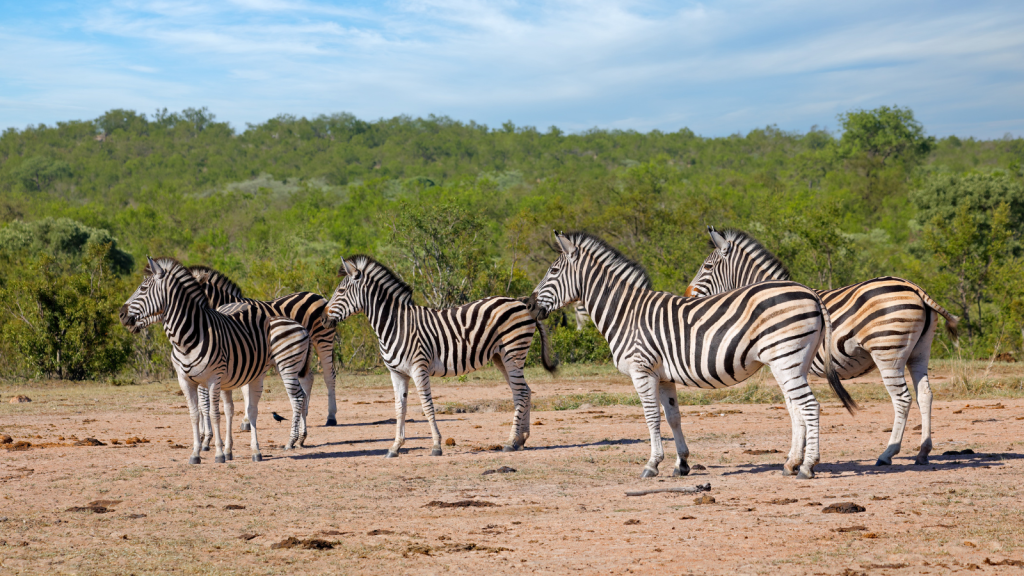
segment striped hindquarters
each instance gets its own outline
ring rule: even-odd
[[[832,318],[834,334],[832,355],[838,372],[843,379],[860,376],[875,367],[876,359],[879,366],[896,365],[928,330],[933,330],[938,314],[942,314],[953,331],[957,320],[937,304],[915,284],[896,277],[880,277],[834,290],[818,291]],[[818,351],[811,372],[822,376],[822,350]]]

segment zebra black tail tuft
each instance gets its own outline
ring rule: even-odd
[[[954,341],[958,341],[958,330],[959,318],[950,314],[949,316],[944,316],[946,321],[945,325],[946,329],[950,336]]]
[[[546,370],[553,374],[557,372],[558,366],[557,358],[554,358],[551,350],[549,336],[547,327],[539,320],[535,320],[541,339],[541,350],[542,362]]]
[[[832,339],[833,335],[831,319],[828,310],[818,295],[814,294],[821,311],[825,329],[825,336],[823,345],[824,357],[824,372],[831,388],[843,405],[851,415],[856,415],[856,412],[859,408],[855,401],[843,385],[834,367],[832,355]]]

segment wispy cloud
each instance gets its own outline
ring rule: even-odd
[[[205,105],[239,127],[283,112],[308,115],[346,110],[368,118],[436,113],[496,125],[504,121],[577,130],[594,126],[672,130],[685,126],[707,135],[722,135],[774,123],[791,130],[834,124],[836,114],[855,107],[897,104],[912,107],[931,132],[991,137],[1022,129],[1024,76],[1024,11],[1012,2],[973,3],[938,2],[831,4],[799,0],[686,3],[623,0],[563,1],[393,0],[382,5],[295,0],[235,0],[219,3],[182,0],[110,0],[77,12],[28,10],[0,25],[0,90],[17,106],[0,107],[0,126],[96,116],[112,107],[154,108]]]

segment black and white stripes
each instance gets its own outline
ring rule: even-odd
[[[931,408],[932,396],[927,371],[936,324],[940,315],[945,319],[947,330],[955,337],[958,320],[939,305],[914,283],[895,277],[881,277],[833,290],[817,291],[833,319],[835,335],[831,350],[819,349],[810,371],[819,376],[823,375],[824,357],[832,356],[839,377],[845,379],[860,376],[877,366],[894,407],[894,421],[888,445],[877,461],[877,465],[889,465],[900,449],[912,400],[905,377],[905,368],[909,368],[916,391],[922,420],[920,449],[915,459],[916,464],[926,464],[932,447],[931,432]],[[686,294],[696,296],[713,295],[765,280],[789,279],[789,273],[777,258],[747,234],[733,230],[718,232],[709,227],[712,251],[688,287]]]
[[[262,459],[257,438],[257,405],[262,392],[262,378],[271,361],[275,362],[284,381],[297,380],[310,376],[307,367],[308,334],[302,326],[288,319],[274,318],[258,307],[239,302],[214,310],[193,275],[177,261],[169,258],[150,259],[141,284],[120,310],[121,321],[133,333],[153,323],[162,322],[166,334],[172,345],[172,361],[188,405],[193,428],[194,445],[190,463],[199,463],[201,446],[199,427],[198,385],[210,390],[210,415],[216,447],[216,462],[232,460],[232,439],[230,429],[234,411],[231,390],[242,388],[251,429],[251,444],[254,462]],[[228,429],[226,447],[221,438],[219,401],[223,393]],[[272,327],[277,328],[278,337],[271,338]]]
[[[655,476],[665,455],[661,444],[659,399],[671,427],[678,452],[674,475],[686,475],[688,452],[682,433],[675,384],[703,388],[716,388],[734,385],[753,375],[763,365],[768,365],[782,388],[793,421],[793,441],[784,472],[810,478],[819,459],[819,405],[808,384],[807,373],[821,340],[831,343],[830,321],[816,293],[794,282],[769,282],[698,301],[652,290],[645,270],[594,236],[583,233],[555,234],[561,252],[532,295],[541,316],[577,300],[582,303],[609,344],[615,365],[623,373],[630,376],[641,399],[653,449],[642,476]],[[855,406],[826,359],[826,371],[832,386],[849,410]]]
[[[543,325],[534,319],[523,301],[500,297],[488,298],[457,307],[439,310],[422,307],[413,303],[411,289],[386,267],[366,255],[344,260],[339,274],[343,277],[328,304],[325,323],[330,326],[358,312],[365,312],[377,336],[383,361],[391,373],[395,396],[396,420],[396,440],[386,456],[396,457],[405,440],[405,420],[409,379],[415,383],[433,438],[432,455],[442,455],[441,437],[435,418],[430,385],[430,376],[457,376],[478,370],[491,362],[502,372],[512,391],[515,409],[509,440],[503,447],[507,451],[522,449],[530,433],[531,392],[523,376],[523,367],[535,330],[541,329],[544,366],[552,371],[556,367],[550,358]]]

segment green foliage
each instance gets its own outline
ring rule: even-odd
[[[110,271],[104,261],[109,245],[95,245],[88,248],[80,267],[71,268],[45,255],[8,275],[0,292],[0,348],[8,371],[28,375],[71,380],[93,379],[115,374],[128,365],[133,353],[131,340],[118,323],[116,312],[130,286]]]
[[[838,115],[844,131],[841,140],[842,151],[847,155],[859,153],[878,160],[883,164],[891,160],[918,159],[928,154],[934,146],[934,138],[925,137],[923,126],[915,119],[912,111],[908,108],[882,106],[872,110],[859,109]]]
[[[586,230],[600,235],[648,268],[656,289],[681,293],[707,253],[705,224],[750,231],[787,264],[796,280],[817,288],[839,286],[879,275],[899,275],[915,281],[956,312],[970,311],[967,355],[987,355],[993,350],[1024,345],[1018,336],[1024,313],[1018,276],[1023,205],[1024,140],[930,139],[908,108],[886,107],[841,115],[841,137],[816,128],[800,135],[769,126],[724,138],[703,138],[686,129],[668,133],[594,129],[574,134],[505,123],[496,129],[436,116],[365,121],[346,113],[306,118],[283,115],[237,132],[203,107],[148,115],[118,108],[94,120],[6,130],[0,136],[0,283],[5,292],[0,329],[7,335],[22,321],[11,314],[18,306],[37,315],[39,286],[61,295],[57,306],[86,328],[95,316],[80,312],[86,256],[92,246],[109,246],[102,259],[108,275],[126,273],[147,256],[173,256],[184,262],[212,265],[233,277],[250,297],[270,298],[303,289],[330,294],[341,257],[365,252],[386,263],[414,286],[418,302],[447,305],[492,295],[527,296],[553,258],[551,229]],[[340,326],[336,357],[348,369],[379,369],[376,339],[361,315]],[[132,353],[122,372],[136,378],[168,371],[166,338],[158,330],[130,340]],[[606,345],[593,328],[580,332],[553,321],[553,342],[563,361],[602,361]],[[13,337],[3,336],[0,375],[69,373],[39,364],[46,350],[30,358]],[[994,243],[993,220],[1001,203],[1008,206],[1003,244]],[[135,278],[105,305],[120,304],[134,287]],[[115,290],[116,275],[99,290]],[[935,355],[951,353],[943,339]],[[122,336],[119,326],[110,326],[111,338]]]
[[[24,258],[35,258],[43,254],[57,260],[79,260],[89,253],[97,253],[101,255],[106,265],[116,274],[125,274],[131,271],[133,264],[132,256],[117,247],[117,241],[107,230],[93,228],[67,218],[46,218],[33,222],[25,222],[15,221],[0,229],[0,261],[10,262]]]

